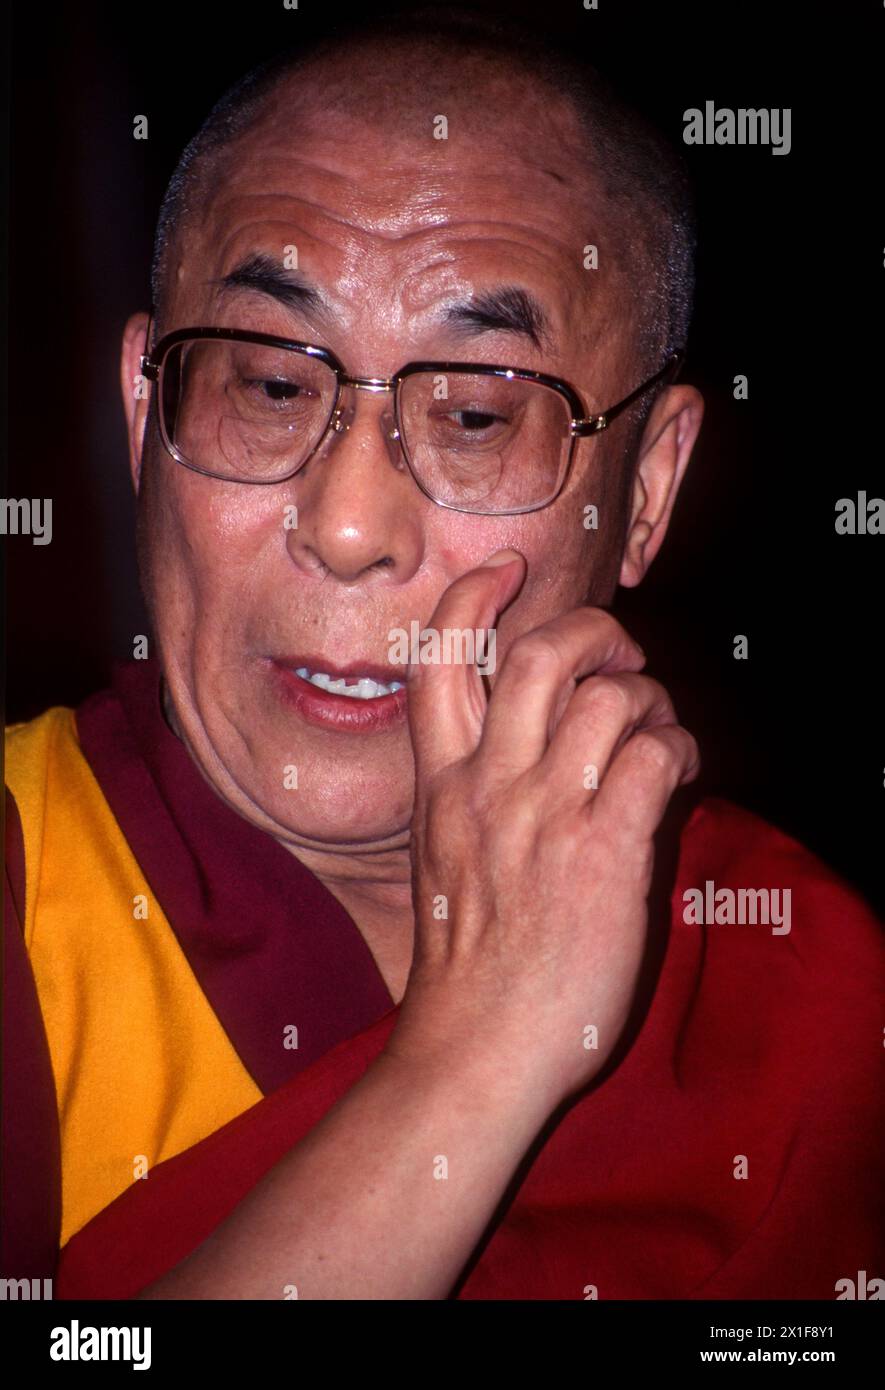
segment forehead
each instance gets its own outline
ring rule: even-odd
[[[318,283],[333,306],[395,304],[400,316],[430,314],[446,296],[462,295],[491,282],[522,285],[541,300],[561,337],[592,336],[609,316],[603,305],[619,262],[616,225],[593,166],[591,145],[572,107],[553,92],[504,71],[483,72],[469,63],[467,70],[442,80],[410,81],[392,90],[388,71],[382,95],[372,65],[358,75],[341,69],[326,81],[284,82],[265,103],[255,121],[207,164],[198,214],[189,224],[178,268],[179,287],[198,297],[256,250],[281,259],[295,247],[298,267]],[[599,271],[588,272],[584,260],[587,243],[599,246]]]

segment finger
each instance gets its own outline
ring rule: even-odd
[[[579,679],[596,672],[639,671],[646,660],[640,648],[610,614],[599,608],[578,607],[517,638],[507,652],[492,690],[477,756],[484,776],[491,780],[516,777],[539,763]]]
[[[479,741],[488,704],[482,680],[475,665],[450,663],[409,665],[407,709],[418,780],[432,776],[442,768],[473,753]],[[514,598],[525,576],[525,560],[517,551],[505,550],[490,558],[498,562],[481,566],[459,577],[443,593],[425,630],[432,630],[440,634],[474,632],[493,629],[498,616]]]
[[[614,758],[596,796],[590,804],[593,818],[603,817],[613,836],[626,846],[637,847],[648,843],[659,825],[670,799],[677,787],[693,780],[701,767],[696,740],[680,725],[670,724],[641,730],[628,740]]]
[[[532,774],[533,785],[549,806],[581,808],[600,785],[617,753],[639,729],[678,723],[670,697],[663,686],[649,677],[633,673],[589,676],[577,686],[568,703],[546,751]]]

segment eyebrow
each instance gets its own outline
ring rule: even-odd
[[[305,311],[326,319],[332,316],[330,307],[323,296],[299,270],[283,268],[267,254],[252,254],[242,261],[231,271],[215,283],[221,286],[222,291],[245,290],[257,291],[275,300],[288,308]]]
[[[448,325],[469,335],[485,332],[507,332],[526,337],[540,349],[551,347],[553,335],[549,318],[539,301],[529,292],[517,286],[503,285],[478,292],[465,302],[449,306],[444,319]]]
[[[540,349],[550,348],[554,338],[549,317],[538,299],[525,289],[511,285],[501,285],[477,292],[465,301],[447,306],[443,318],[444,324],[467,336],[490,332],[507,332],[527,339]],[[223,291],[250,290],[266,295],[288,308],[310,313],[328,321],[334,316],[331,307],[317,288],[298,269],[285,269],[268,255],[258,253],[248,256],[217,282]]]

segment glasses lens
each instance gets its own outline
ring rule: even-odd
[[[304,353],[238,341],[192,339],[172,347],[163,364],[162,404],[165,435],[181,459],[202,471],[231,480],[261,482],[287,478],[305,461],[322,437],[331,417],[336,391],[336,375],[327,364]]]
[[[490,514],[536,506],[551,499],[559,488],[567,463],[571,440],[569,407],[557,391],[533,381],[469,372],[421,373],[407,377],[400,385],[399,408],[403,442],[416,477],[434,501],[457,508]]]

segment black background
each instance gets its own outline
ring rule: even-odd
[[[707,400],[707,419],[664,549],[641,589],[620,595],[615,611],[650,654],[648,668],[671,688],[683,722],[698,735],[705,760],[702,788],[738,801],[794,834],[845,875],[881,908],[885,758],[880,677],[883,537],[835,535],[835,502],[858,491],[885,496],[879,427],[883,266],[881,78],[885,13],[881,4],[657,3],[602,0],[594,13],[577,0],[502,5],[504,13],[537,16],[571,38],[678,144],[688,106],[792,108],[792,151],[777,157],[766,147],[683,147],[695,180],[700,212],[699,285],[686,379],[699,385]],[[328,0],[302,0],[294,12],[277,0],[245,0],[239,5],[153,0],[148,4],[14,4],[12,17],[9,434],[7,497],[53,497],[53,544],[7,541],[7,719],[27,719],[53,703],[73,704],[106,682],[113,659],[131,656],[133,635],[147,630],[135,576],[132,502],[118,383],[119,338],[126,316],[149,303],[148,272],[154,221],[163,189],[183,145],[229,81],[331,12]],[[133,140],[134,115],[149,116],[149,140]],[[733,377],[749,376],[749,400],[733,400]],[[749,660],[732,658],[737,633],[749,638]]]

